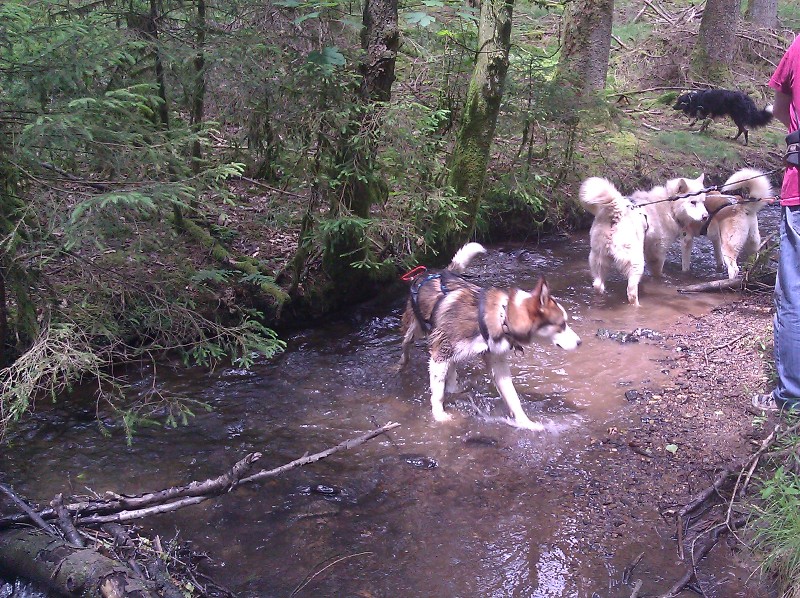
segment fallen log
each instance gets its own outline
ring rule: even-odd
[[[155,598],[160,595],[143,579],[138,579],[133,571],[116,560],[105,556],[93,549],[73,547],[63,540],[55,539],[39,530],[28,529],[6,531],[0,535],[0,574],[13,578],[19,577],[36,583],[63,596],[138,598]]]
[[[743,287],[743,280],[741,276],[731,279],[724,279],[705,282],[678,288],[677,291],[680,293],[687,293],[704,292],[728,290],[741,290]]]

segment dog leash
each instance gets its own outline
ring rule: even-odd
[[[662,200],[658,200],[646,203],[636,204],[636,207],[640,207],[671,201],[677,201],[677,200],[704,194],[710,191],[722,191],[725,187],[724,183],[723,185],[714,185],[695,192],[690,192],[670,197]],[[749,178],[740,180],[735,183],[738,184],[754,180],[763,176],[767,176],[784,171],[783,167],[777,168]],[[769,199],[773,200],[777,198],[765,198],[763,199],[748,199],[737,203],[743,203],[753,201],[765,201]],[[726,194],[730,196],[732,194]]]

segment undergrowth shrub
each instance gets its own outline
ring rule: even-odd
[[[780,465],[772,477],[763,480],[760,496],[763,502],[754,507],[759,516],[751,526],[753,534],[753,548],[761,561],[761,567],[764,572],[774,575],[780,585],[782,594],[786,598],[800,598],[800,476],[789,468]]]

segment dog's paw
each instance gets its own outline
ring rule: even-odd
[[[539,422],[535,422],[531,420],[526,418],[526,420],[513,420],[514,425],[520,428],[533,431],[540,432],[545,431],[545,426]]]
[[[433,414],[435,421],[440,422],[447,422],[452,420],[454,416],[443,411],[439,413],[435,412]]]

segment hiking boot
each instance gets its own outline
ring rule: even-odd
[[[766,411],[778,411],[780,408],[773,397],[771,393],[767,394],[757,394],[752,398],[751,403],[756,408]]]

